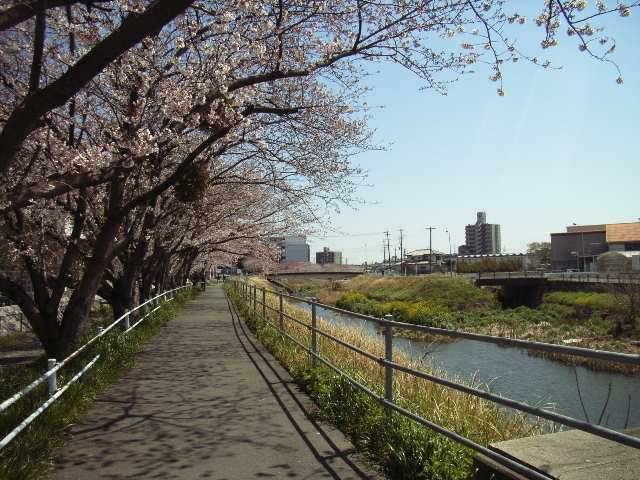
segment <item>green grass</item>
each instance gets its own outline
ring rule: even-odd
[[[497,306],[497,301],[493,293],[482,289],[476,288],[472,282],[466,279],[445,277],[408,277],[384,278],[366,275],[362,275],[342,283],[344,291],[359,292],[373,300],[382,302],[393,301],[424,301],[444,307],[450,310],[462,310],[472,308],[489,308]]]
[[[188,293],[177,296],[174,301],[163,306],[128,334],[124,335],[117,326],[58,373],[58,386],[62,386],[94,356],[100,354],[100,359],[77,383],[72,386],[51,406],[24,430],[6,447],[0,451],[0,477],[15,480],[42,478],[48,471],[56,454],[64,443],[66,429],[80,418],[81,414],[91,406],[97,394],[119,379],[124,372],[133,366],[136,354],[144,343],[159,331],[179,310],[192,295]],[[0,436],[4,437],[48,398],[46,381],[14,404],[6,411],[0,414]],[[40,376],[46,369],[46,358],[42,358],[32,364],[3,368],[0,372],[0,399],[4,400]],[[96,323],[105,325],[111,322],[110,318]],[[91,335],[79,342],[84,343]]]
[[[484,312],[494,311],[497,307],[496,297],[492,292],[476,288],[469,280],[443,277],[417,277],[383,278],[368,276],[361,276],[342,283],[343,291],[335,302],[336,306],[348,310],[378,317],[390,314],[398,321],[441,328],[455,328],[465,316],[462,312]]]
[[[502,309],[497,303],[494,295],[490,292],[477,288],[468,281],[443,277],[427,278],[381,278],[362,276],[343,283],[343,290],[335,301],[336,306],[348,310],[378,317],[390,314],[398,321],[427,326],[471,331],[520,338],[553,341],[572,338],[587,338],[607,336],[611,333],[616,319],[628,308],[622,297],[607,293],[577,292],[554,292],[545,294],[543,304],[535,309],[522,306],[512,309]]]

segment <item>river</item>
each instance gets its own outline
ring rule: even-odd
[[[586,420],[578,391],[577,382],[580,387],[580,391],[590,422],[597,423],[604,407],[611,383],[611,394],[601,421],[602,425],[617,429],[640,427],[640,377],[610,372],[595,371],[581,366],[571,366],[555,361],[529,355],[526,350],[464,339],[448,343],[430,343],[398,337],[393,340],[394,348],[400,349],[412,359],[430,361],[433,366],[464,379],[475,377],[476,381],[489,385],[490,391],[512,399],[547,408],[578,419]],[[360,329],[364,335],[379,336],[375,323],[318,307],[317,312],[318,316],[333,324]],[[309,310],[311,306],[302,302],[293,302],[296,306]]]

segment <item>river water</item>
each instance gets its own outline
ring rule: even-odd
[[[413,360],[423,360],[448,373],[468,380],[474,377],[476,381],[487,384],[490,391],[512,399],[547,408],[578,419],[585,420],[585,409],[590,423],[597,423],[604,408],[601,424],[616,429],[640,427],[640,376],[632,376],[609,372],[599,372],[580,366],[571,366],[555,361],[529,355],[525,350],[464,339],[449,343],[431,343],[403,338],[393,338],[394,349],[400,349]],[[379,336],[375,323],[318,307],[317,315],[332,324],[360,329],[364,335]],[[302,302],[293,302],[297,306],[309,311],[310,306]],[[609,386],[611,384],[611,394],[605,409]],[[585,408],[581,405],[578,384]]]

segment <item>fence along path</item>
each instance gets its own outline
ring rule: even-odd
[[[71,429],[71,437],[56,464],[55,479],[102,478],[234,479],[239,478],[321,478],[356,479],[376,477],[350,457],[351,446],[340,433],[329,427],[316,424],[309,415],[310,401],[298,393],[289,375],[256,341],[230,312],[224,293],[219,286],[210,287],[196,299],[188,303],[180,314],[141,351],[133,369],[99,398],[82,421]]]
[[[622,432],[536,407],[424,372],[393,361],[393,330],[408,330],[433,333],[454,338],[467,338],[483,342],[513,346],[546,352],[557,352],[567,355],[600,359],[632,365],[640,365],[640,355],[604,351],[477,334],[394,321],[391,314],[382,319],[347,311],[311,300],[261,288],[259,294],[257,285],[241,280],[233,280],[228,282],[254,313],[283,336],[309,353],[314,367],[320,362],[333,370],[362,392],[372,397],[387,409],[387,414],[390,418],[394,411],[469,448],[498,465],[507,469],[514,476],[539,480],[546,480],[550,478],[544,471],[536,469],[518,459],[497,452],[428,420],[394,402],[394,372],[399,371],[493,402],[499,405],[518,410],[613,441],[620,445],[640,449],[640,438],[627,432]],[[346,342],[318,328],[316,310],[317,305],[342,314],[375,322],[383,329],[384,347],[384,357],[378,357],[373,353]],[[318,336],[324,337],[362,356],[379,363],[385,370],[384,393],[374,391],[331,363],[318,349]],[[307,323],[287,313],[283,307],[285,298],[308,304],[311,308],[311,324]],[[308,330],[307,345],[302,338],[296,338],[286,331],[284,318]],[[278,308],[267,304],[267,292]],[[636,458],[638,450],[628,450]]]

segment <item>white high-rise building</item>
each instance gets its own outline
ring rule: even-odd
[[[292,237],[282,237],[274,238],[273,240],[280,249],[280,262],[310,262],[310,245],[306,243],[306,236]]]

